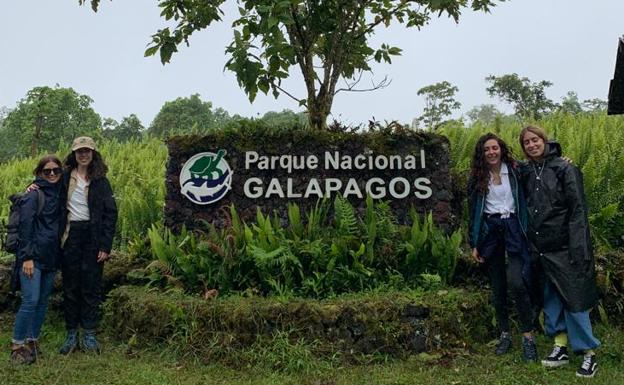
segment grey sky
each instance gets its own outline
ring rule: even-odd
[[[165,101],[196,93],[232,114],[257,116],[271,110],[298,109],[297,103],[285,96],[278,98],[260,95],[252,105],[238,85],[232,73],[222,71],[225,62],[224,49],[232,34],[230,26],[235,9],[231,5],[226,11],[225,21],[193,36],[190,47],[183,47],[167,66],[162,66],[156,57],[144,58],[143,53],[152,33],[166,25],[160,18],[155,0],[103,0],[99,12],[95,15],[88,6],[78,7],[78,0],[0,0],[0,105],[13,108],[31,87],[43,85],[70,87],[93,98],[95,110],[103,117],[121,118],[135,112],[147,127]],[[462,113],[475,105],[486,103],[501,104],[486,95],[484,78],[490,74],[498,75],[515,72],[534,81],[547,80],[554,82],[547,95],[557,101],[569,90],[577,91],[580,99],[607,98],[609,80],[613,75],[618,36],[624,35],[624,0],[511,0],[496,7],[491,14],[477,14],[467,11],[458,25],[447,19],[435,19],[421,31],[396,27],[378,32],[374,39],[376,43],[386,42],[403,48],[403,55],[394,59],[393,65],[374,65],[374,78],[380,81],[386,74],[393,81],[389,87],[370,93],[340,93],[334,101],[333,116],[346,123],[363,123],[372,118],[408,122],[421,113],[424,103],[416,93],[419,88],[445,79],[459,87],[458,99],[462,104]],[[284,85],[300,98],[305,96],[298,69],[293,66],[293,78]]]

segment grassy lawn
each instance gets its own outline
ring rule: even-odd
[[[356,384],[442,384],[449,385],[482,384],[518,385],[537,384],[549,385],[564,384],[624,384],[624,330],[599,326],[595,332],[604,344],[599,351],[599,370],[595,378],[590,380],[575,377],[574,373],[580,362],[580,357],[573,357],[571,365],[557,370],[545,370],[538,364],[527,365],[521,362],[519,344],[515,345],[512,353],[502,358],[493,356],[491,343],[474,346],[467,350],[455,352],[450,356],[430,355],[414,356],[404,361],[390,359],[386,362],[353,366],[314,359],[299,363],[298,369],[276,370],[272,363],[256,365],[252,367],[241,364],[241,368],[226,367],[218,364],[204,364],[188,359],[176,359],[175,354],[169,351],[130,351],[126,345],[104,339],[104,353],[98,357],[78,352],[66,357],[56,353],[64,337],[60,321],[56,320],[45,331],[43,348],[47,355],[32,366],[16,367],[9,363],[9,349],[13,316],[5,314],[0,317],[0,346],[6,347],[0,354],[0,384],[59,385],[109,385],[229,384],[298,384],[321,385]],[[539,351],[543,356],[549,349],[549,343],[545,338],[539,337]]]

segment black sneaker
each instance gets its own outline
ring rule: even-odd
[[[587,354],[583,356],[583,361],[580,367],[576,372],[576,376],[581,377],[590,378],[594,377],[597,370],[597,365],[596,358],[595,354]]]
[[[500,337],[499,342],[496,346],[495,353],[497,355],[501,355],[505,354],[511,349],[512,343],[511,337],[509,333],[507,333],[503,332]]]
[[[537,350],[536,345],[533,338],[528,338],[523,336],[522,339],[523,358],[525,362],[537,362],[538,358]]]
[[[550,368],[554,368],[559,367],[565,365],[569,363],[569,355],[568,357],[567,347],[563,346],[559,346],[555,345],[551,353],[544,359],[541,362],[544,367]]]

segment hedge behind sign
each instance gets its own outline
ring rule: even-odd
[[[234,130],[217,131],[206,136],[183,136],[170,138],[167,142],[169,157],[167,168],[165,210],[165,225],[176,229],[184,225],[191,229],[202,225],[205,221],[220,227],[228,224],[228,211],[223,208],[234,204],[243,220],[255,218],[257,207],[265,213],[273,212],[283,220],[287,220],[286,208],[289,202],[297,203],[304,211],[313,207],[321,197],[341,194],[359,209],[364,207],[366,196],[389,201],[400,223],[409,221],[409,208],[413,207],[420,213],[432,212],[436,223],[447,229],[455,228],[459,213],[449,170],[449,143],[446,138],[438,135],[401,129],[368,132],[364,133],[303,130],[271,130],[253,123]]]

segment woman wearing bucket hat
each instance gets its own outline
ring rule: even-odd
[[[72,144],[71,152],[64,161],[65,170],[61,187],[61,247],[63,251],[61,261],[63,284],[64,312],[67,331],[67,336],[60,350],[60,354],[69,354],[77,348],[80,340],[80,347],[87,352],[100,353],[101,348],[95,334],[101,317],[100,309],[101,299],[101,281],[104,262],[109,259],[117,220],[117,210],[111,186],[106,176],[108,169],[92,138],[84,136],[75,139]],[[79,340],[79,326],[84,330],[83,339]]]

